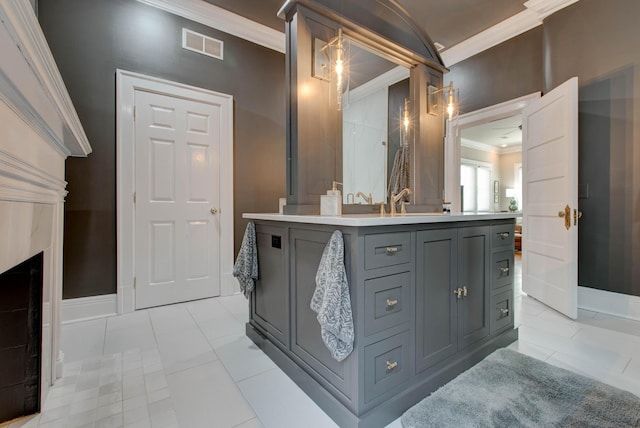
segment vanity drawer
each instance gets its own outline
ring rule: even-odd
[[[514,264],[514,255],[513,250],[506,250],[504,251],[496,252],[492,254],[491,283],[491,287],[494,291],[506,286],[512,286],[515,273]]]
[[[364,321],[365,335],[368,336],[372,334],[404,323],[410,321],[410,294],[411,276],[409,272],[386,276],[365,281],[365,310]]]
[[[410,251],[411,237],[410,232],[401,232],[397,233],[390,233],[366,235],[364,239],[365,243],[365,269],[368,270],[383,267],[409,263],[411,259],[411,249]]]
[[[491,297],[492,305],[491,303],[492,311],[490,325],[491,335],[505,328],[513,326],[513,290],[511,289]]]
[[[500,247],[507,247],[513,249],[514,247],[514,224],[505,224],[503,225],[494,225],[491,227],[492,233],[492,249],[494,250]]]
[[[409,331],[404,332],[368,346],[364,350],[364,380],[365,386],[364,397],[365,403],[370,401],[408,380],[410,372],[409,367]]]

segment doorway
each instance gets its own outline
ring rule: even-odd
[[[451,210],[455,212],[463,211],[463,193],[461,189],[461,170],[464,160],[477,154],[479,146],[484,148],[484,160],[479,162],[499,164],[498,149],[504,155],[505,167],[500,169],[500,177],[496,176],[497,170],[492,171],[490,186],[485,190],[485,196],[490,198],[490,206],[492,211],[507,211],[512,198],[506,195],[507,188],[515,190],[516,170],[507,168],[506,164],[522,163],[514,160],[522,149],[517,147],[513,141],[515,132],[509,132],[522,123],[520,116],[524,107],[534,100],[540,98],[541,93],[535,93],[462,115],[452,122],[447,123],[447,133],[445,141],[445,190],[444,199],[451,203]],[[506,140],[506,143],[499,143],[497,147],[489,148],[487,143],[474,144],[473,140],[477,138],[476,134],[485,133],[495,134],[497,140]],[[492,150],[495,154],[493,159],[487,154]],[[487,174],[481,174],[485,182]],[[499,147],[503,144],[507,144],[507,147]],[[523,206],[520,201],[517,207]],[[500,138],[505,135],[507,139]],[[521,199],[522,192],[518,194]],[[501,179],[504,174],[505,180]]]
[[[520,212],[522,205],[522,120],[520,113],[506,118],[497,119],[465,128],[461,130],[461,150],[460,171],[462,212]]]
[[[233,197],[232,96],[138,74],[118,70],[117,150],[118,182],[118,312],[123,313],[142,308],[232,293],[236,287],[231,274],[233,263]]]

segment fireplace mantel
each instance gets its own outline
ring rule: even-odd
[[[0,5],[0,19],[2,23],[0,30],[0,47],[2,54],[2,60],[0,66],[0,98],[8,105],[31,127],[65,156],[87,156],[91,151],[91,147],[83,129],[75,109],[33,10],[28,0],[4,0]]]
[[[41,404],[45,401],[49,386],[61,375],[59,342],[60,334],[60,312],[62,300],[62,253],[64,201],[66,195],[65,160],[68,156],[87,156],[92,150],[29,0],[1,0],[0,6],[0,273],[43,251],[42,354]]]

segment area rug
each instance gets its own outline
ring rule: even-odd
[[[404,428],[442,427],[640,427],[640,398],[630,393],[507,349],[500,349],[441,388],[405,412],[400,420]]]

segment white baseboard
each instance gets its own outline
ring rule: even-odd
[[[117,315],[117,294],[110,294],[70,299],[64,299],[62,302],[62,324],[66,324]]]
[[[635,320],[640,321],[640,297],[579,286],[578,289],[578,306],[579,308],[606,314]]]

